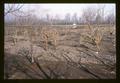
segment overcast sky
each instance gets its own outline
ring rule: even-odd
[[[82,12],[82,11],[84,8],[92,6],[93,7],[99,7],[105,5],[105,10],[106,14],[109,12],[113,12],[115,14],[116,11],[114,10],[116,9],[115,4],[96,4],[98,3],[94,4],[81,4],[83,3],[77,4],[79,3],[73,4],[62,4],[64,3],[60,4],[53,4],[49,3],[51,4],[24,4],[24,5],[21,10],[26,11],[28,11],[35,10],[31,12],[34,13],[38,18],[42,16],[43,17],[47,15],[45,14],[49,14],[51,16],[55,17],[56,15],[60,17],[60,18],[64,18],[65,14],[70,13],[72,15],[75,13],[77,13],[78,16],[81,16]],[[7,9],[7,5],[9,4],[5,4],[5,9]],[[11,17],[9,14],[7,17],[6,15],[6,18]]]

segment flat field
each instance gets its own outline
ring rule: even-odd
[[[14,45],[14,39],[15,35],[14,32],[19,28],[14,26],[10,27],[6,26],[5,28],[4,43],[4,78],[7,79],[115,79],[116,77],[116,31],[115,26],[111,26],[105,25],[107,26],[100,26],[99,29],[100,29],[102,34],[103,34],[102,39],[100,45],[100,50],[97,54],[97,50],[96,45],[89,37],[88,39],[89,33],[89,28],[86,26],[77,26],[76,28],[72,28],[71,26],[38,26],[34,27],[33,25],[32,30],[38,35],[34,36],[34,41],[32,42],[33,48],[32,54],[35,58],[35,62],[34,63],[30,63],[30,57],[29,55],[31,54],[30,47],[31,43],[28,36],[23,34],[22,32],[29,30],[29,27],[25,27],[25,25],[23,30],[21,29],[17,31],[19,31],[19,35],[17,35],[17,39],[19,39]],[[43,28],[45,27],[49,28],[50,27],[56,29],[59,35],[57,39],[57,44],[55,47],[52,41],[48,41],[48,47],[49,48],[45,49],[45,43],[41,37],[41,27]],[[95,25],[91,27],[95,28]]]

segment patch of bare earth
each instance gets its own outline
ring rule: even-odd
[[[110,36],[109,38],[107,34],[106,33],[102,41],[101,48],[101,52],[100,50],[99,54],[96,54],[96,46],[93,44],[88,42],[86,43],[81,44],[79,43],[80,33],[83,33],[87,31],[85,29],[81,29],[77,28],[79,29],[72,29],[66,34],[62,34],[62,31],[61,33],[59,41],[57,46],[55,50],[54,46],[51,44],[49,44],[47,50],[44,49],[44,42],[40,40],[36,40],[32,43],[33,45],[33,54],[35,58],[37,58],[38,63],[41,68],[38,67],[36,63],[30,63],[30,61],[26,58],[24,54],[29,54],[30,50],[30,43],[28,40],[22,39],[17,42],[16,45],[14,45],[12,39],[8,36],[5,37],[5,47],[4,45],[5,53],[5,59],[4,70],[5,68],[4,76],[5,74],[5,79],[48,79],[50,75],[50,79],[115,79],[116,77],[116,66],[115,68],[116,60],[116,52],[114,40],[115,40],[115,36]],[[112,67],[108,65],[109,66],[105,65],[111,63],[111,62],[115,64],[109,64],[114,66],[112,66]],[[103,60],[104,61],[104,65],[101,61],[99,60]],[[81,64],[76,64],[79,62]],[[48,74],[48,78],[47,76]]]

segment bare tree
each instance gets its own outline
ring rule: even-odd
[[[50,15],[48,14],[46,14],[46,17],[47,23],[50,23]]]
[[[78,22],[78,18],[76,13],[75,12],[72,18],[73,23],[77,24]]]
[[[83,16],[85,20],[87,25],[88,25],[89,30],[88,37],[92,39],[92,41],[96,44],[97,50],[98,48],[97,52],[98,54],[98,50],[100,50],[99,46],[101,42],[102,38],[102,34],[103,35],[101,31],[99,30],[99,26],[102,21],[102,20],[103,15],[102,17],[103,13],[104,12],[100,12],[104,10],[104,7],[100,8],[102,7],[98,8],[89,7],[87,8],[83,11]],[[92,24],[93,26],[93,21],[96,20],[96,26],[97,24],[96,28],[93,28]]]
[[[4,16],[8,15],[9,14],[13,14],[17,12],[20,12],[22,7],[24,6],[20,4],[6,4],[4,5],[5,7],[5,11]]]
[[[104,13],[105,5],[100,5],[97,10],[96,13],[95,22],[100,25],[101,24],[104,22]]]
[[[115,23],[115,17],[114,13],[109,13],[106,17],[106,23],[109,24],[114,25]]]
[[[65,24],[69,24],[71,19],[70,16],[70,14],[68,12],[65,16]]]

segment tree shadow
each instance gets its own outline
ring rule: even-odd
[[[33,67],[35,67],[33,63],[32,65],[29,60],[28,59],[28,58],[21,56],[14,55],[7,53],[5,53],[4,68],[4,73],[5,77],[4,75],[5,79],[9,79],[11,76],[12,75],[17,72],[23,72],[20,74],[24,73],[25,74],[27,78],[33,79],[44,78],[44,76],[38,72],[39,71],[35,68]]]

